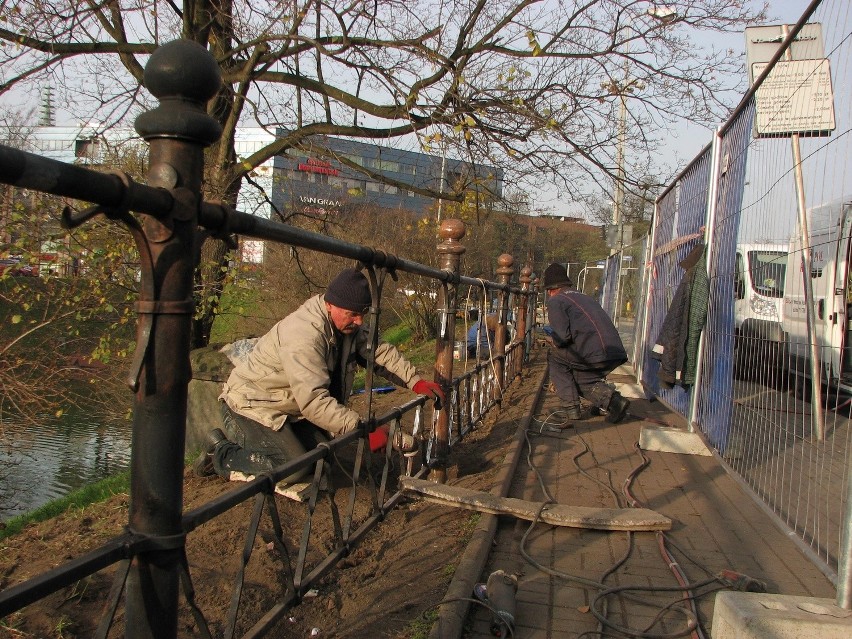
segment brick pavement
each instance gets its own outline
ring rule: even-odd
[[[769,592],[834,599],[833,585],[722,468],[714,457],[645,451],[636,450],[642,426],[665,425],[683,427],[683,421],[658,402],[632,401],[630,420],[615,426],[598,416],[575,424],[573,428],[557,429],[559,400],[553,393],[544,393],[532,411],[525,445],[508,496],[537,501],[546,499],[537,475],[552,498],[560,504],[612,507],[628,505],[623,489],[626,484],[637,505],[656,510],[672,519],[674,525],[664,538],[672,558],[663,558],[657,533],[606,532],[553,527],[500,517],[490,555],[479,580],[484,582],[493,570],[500,569],[519,574],[515,636],[522,638],[619,636],[618,629],[632,629],[649,635],[672,636],[687,629],[691,613],[684,614],[678,601],[683,597],[669,565],[673,557],[689,583],[701,582],[727,568],[767,583]],[[479,606],[471,610],[463,636],[475,639],[494,636],[490,630],[491,614]],[[704,630],[710,634],[715,590],[713,584],[697,589],[697,615]],[[599,600],[601,588],[636,587]],[[603,625],[591,610],[592,605],[607,622]]]

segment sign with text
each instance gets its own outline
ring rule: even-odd
[[[816,60],[779,61],[756,93],[756,131],[758,136],[773,136],[797,133],[806,135],[823,134],[835,130],[835,119],[833,105],[833,94],[828,59]],[[757,63],[753,65],[755,78],[767,67],[766,63]]]
[[[830,69],[828,60],[824,58],[824,48],[820,23],[804,25],[792,41],[788,52],[777,62],[756,92],[755,136],[759,137],[800,135],[827,135],[835,129],[835,122]],[[747,46],[746,50],[750,84],[760,77],[770,60],[774,57],[793,25],[776,25],[746,28]]]

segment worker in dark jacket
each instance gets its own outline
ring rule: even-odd
[[[564,267],[555,263],[546,268],[543,278],[543,285],[546,291],[550,338],[553,346],[548,353],[550,378],[570,420],[581,420],[580,397],[587,399],[596,407],[607,412],[607,421],[615,423],[624,418],[630,403],[604,381],[606,376],[617,367],[627,361],[627,355],[617,330],[608,316],[594,299],[574,289]]]
[[[484,329],[481,325],[481,321],[474,323],[468,331],[467,336],[467,352],[469,358],[476,358],[478,353],[479,359],[488,359],[492,356],[492,352],[496,341],[497,331],[500,327],[498,323],[496,314],[488,314],[485,319],[485,324]],[[505,343],[508,343],[508,332],[504,327],[505,337]]]

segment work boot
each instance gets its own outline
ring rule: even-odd
[[[202,451],[193,463],[193,470],[196,476],[203,477],[208,477],[216,474],[213,463],[213,456],[217,445],[221,442],[227,440],[227,437],[221,429],[217,428],[208,432],[205,437],[206,449]]]
[[[606,420],[611,423],[617,423],[621,421],[627,413],[630,404],[629,400],[626,399],[617,391],[613,393],[607,408],[607,413]]]
[[[575,401],[573,402],[567,402],[563,403],[562,409],[565,413],[566,419],[570,421],[578,421],[582,419],[581,405],[579,401]]]

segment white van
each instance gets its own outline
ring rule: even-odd
[[[852,198],[846,197],[808,210],[808,217],[811,254],[810,274],[813,290],[815,329],[823,381],[847,387],[852,386],[852,358],[843,353],[852,346],[852,332],[850,328],[850,315],[852,296],[849,280],[850,260],[850,232],[852,228]],[[786,273],[783,318],[783,326],[787,337],[792,371],[810,378],[810,342],[807,328],[803,273],[801,262],[801,241],[798,230],[791,236],[789,263]]]
[[[788,243],[741,243],[737,246],[736,255],[734,290],[734,312],[737,348],[752,351],[767,344],[776,345],[784,341],[784,331],[782,323],[784,294],[788,253]]]

